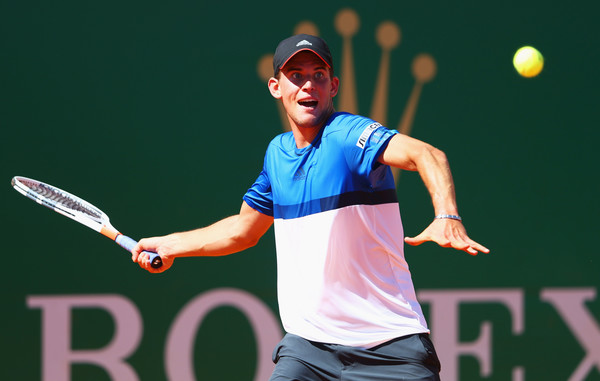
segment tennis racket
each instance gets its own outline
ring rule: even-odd
[[[99,209],[86,201],[65,191],[45,183],[24,177],[16,176],[11,181],[12,185],[18,192],[42,205],[47,207],[92,229],[115,241],[118,244],[129,252],[136,246],[137,241],[118,232],[111,224],[107,215]],[[150,255],[151,267],[159,269],[162,265],[161,257],[156,253],[144,251]]]

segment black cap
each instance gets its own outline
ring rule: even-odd
[[[274,75],[276,75],[283,66],[297,53],[301,51],[310,51],[317,55],[328,67],[333,68],[332,57],[327,43],[322,39],[318,37],[306,34],[298,34],[282,40],[277,47],[274,55],[273,62]]]

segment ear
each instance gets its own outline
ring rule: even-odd
[[[337,77],[333,77],[331,81],[331,88],[330,93],[332,98],[336,96],[338,92],[339,88],[339,78]]]
[[[271,77],[268,81],[268,87],[272,96],[277,99],[281,99],[281,93],[279,87],[279,82],[277,78]]]

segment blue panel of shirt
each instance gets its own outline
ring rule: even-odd
[[[393,176],[389,167],[381,164],[377,160],[396,131],[388,129],[368,118],[346,113],[335,113],[327,122],[310,146],[298,150],[291,132],[279,135],[270,143],[265,156],[263,170],[256,181],[244,196],[244,200],[253,208],[265,214],[284,219],[295,218],[352,205],[362,204],[373,205],[397,201]]]

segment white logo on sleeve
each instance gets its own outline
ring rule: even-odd
[[[366,127],[365,129],[360,136],[356,144],[359,148],[364,149],[366,142],[372,133],[378,128],[382,126],[380,123],[375,122]]]

